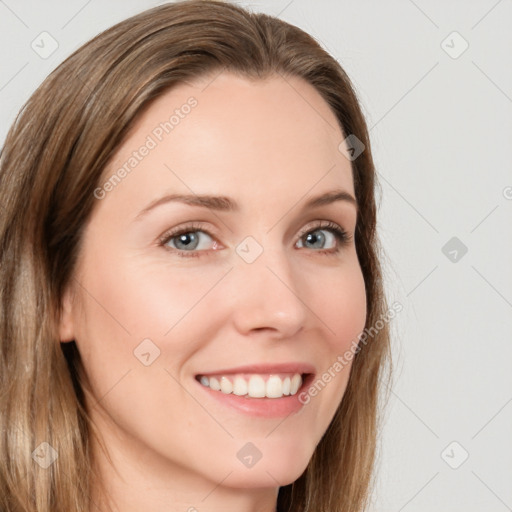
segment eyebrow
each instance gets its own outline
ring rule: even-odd
[[[240,212],[240,206],[236,201],[226,196],[199,195],[197,194],[169,194],[153,201],[136,216],[136,220],[140,219],[152,210],[164,204],[174,202],[178,202],[189,205],[207,208],[212,210],[228,212]],[[310,209],[334,203],[334,202],[343,201],[353,205],[357,209],[358,208],[356,199],[349,193],[342,189],[334,190],[315,196],[305,203],[302,209]]]

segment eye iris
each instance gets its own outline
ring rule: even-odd
[[[307,242],[311,242],[313,245],[319,241],[320,241],[320,247],[322,247],[325,242],[325,235],[319,230],[310,233],[306,236],[306,240]]]
[[[184,233],[175,237],[176,241],[177,239],[176,246],[179,249],[196,249],[198,242],[198,236],[193,233]],[[180,244],[184,244],[184,247],[180,247],[179,243]]]

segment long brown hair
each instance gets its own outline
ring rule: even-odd
[[[9,132],[0,155],[0,382],[1,386],[0,407],[0,510],[4,512],[89,512],[91,483],[94,473],[89,437],[96,434],[84,403],[83,369],[75,343],[60,344],[58,330],[63,290],[72,278],[84,229],[96,202],[94,191],[101,183],[103,171],[140,113],[157,97],[179,83],[226,70],[254,80],[276,75],[300,77],[315,87],[334,112],[344,135],[354,134],[366,148],[352,163],[355,193],[359,208],[355,237],[357,254],[364,277],[367,297],[367,328],[371,328],[388,310],[382,283],[379,243],[376,234],[376,176],[366,124],[352,84],[343,69],[311,36],[294,26],[268,15],[252,13],[232,4],[213,0],[190,0],[155,7],[130,18],[101,33],[74,53],[53,71],[24,105]],[[346,392],[334,417],[303,474],[292,484],[279,488],[278,507],[279,512],[360,512],[366,508],[372,484],[378,434],[381,380],[385,368],[391,369],[388,326],[386,321],[374,335],[360,343],[354,359]]]

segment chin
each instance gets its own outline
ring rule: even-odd
[[[285,486],[290,484],[297,480],[302,474],[307,466],[307,463],[301,471],[277,471],[274,467],[267,471],[261,469],[258,471],[254,468],[245,472],[240,470],[234,471],[229,477],[224,480],[223,485],[234,489],[251,489],[274,488]]]
[[[234,488],[263,488],[284,486],[292,483],[298,479],[306,469],[311,457],[305,454],[300,450],[295,449],[294,451],[283,450],[263,455],[252,467],[246,467],[241,463],[234,468],[229,476],[224,482],[225,485]]]

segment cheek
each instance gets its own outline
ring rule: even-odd
[[[95,411],[103,417],[106,412],[122,430],[151,445],[155,451],[161,450],[160,442],[175,457],[185,456],[187,443],[181,438],[189,432],[191,418],[204,416],[204,411],[189,397],[181,378],[188,368],[186,363],[204,341],[204,332],[208,330],[207,315],[201,300],[224,273],[218,270],[201,277],[185,269],[171,271],[153,263],[135,267],[135,259],[110,256],[108,248],[104,248],[95,258],[93,250],[85,268],[90,270],[81,277],[83,309],[79,322],[77,343],[96,400],[101,401]],[[212,425],[205,421],[205,431],[200,434],[206,436]],[[110,420],[104,419],[104,425],[111,425]]]
[[[327,273],[323,276],[317,276],[314,288],[315,292],[309,305],[323,327],[322,332],[322,341],[316,351],[323,365],[315,379],[302,396],[303,403],[307,403],[316,409],[316,415],[324,420],[321,426],[324,430],[332,418],[345,392],[359,338],[365,326],[367,313],[365,283],[361,269],[356,258],[338,271]]]
[[[84,363],[99,396],[101,396],[127,372],[132,370],[160,368],[166,388],[177,386],[164,371],[164,367],[179,378],[187,369],[186,363],[205,341],[205,333],[211,332],[216,317],[215,312],[221,302],[211,300],[212,290],[226,272],[222,267],[208,270],[197,268],[170,268],[161,261],[139,260],[134,256],[124,257],[105,246],[91,253],[83,268],[90,269],[81,278],[84,313],[80,319],[79,337],[77,341]],[[147,389],[152,385],[158,390],[163,383],[146,380],[141,387]],[[144,367],[148,361],[152,365]]]
[[[315,312],[324,323],[330,349],[338,353],[350,347],[353,341],[358,342],[358,336],[364,329],[367,314],[365,284],[363,275],[358,263],[348,266],[338,273],[332,273],[323,280],[322,287],[316,287],[316,300],[314,304]]]
[[[110,256],[108,248],[103,248],[97,257],[93,255],[86,264],[90,270],[83,280],[83,288],[87,290],[86,299],[89,305],[88,312],[94,316],[94,322],[102,332],[109,331],[113,339],[129,337],[134,343],[145,338],[170,339],[173,329],[187,319],[200,301],[223,275],[223,271],[219,269],[207,272],[196,268],[172,268],[159,258],[155,262],[150,258],[143,259],[131,254],[128,258],[118,254]]]

